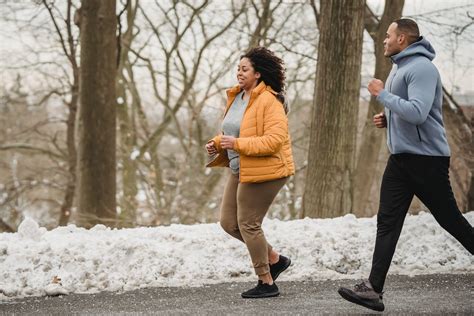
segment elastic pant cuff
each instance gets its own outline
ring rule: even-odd
[[[267,263],[265,266],[257,267],[253,268],[255,269],[255,273],[260,276],[260,275],[264,275],[265,274],[270,273],[269,265]]]

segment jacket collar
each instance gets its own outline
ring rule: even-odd
[[[266,85],[264,81],[262,81],[252,90],[251,94],[253,97],[253,95],[257,96],[261,94],[266,91],[268,91],[275,95],[277,95],[277,91],[276,93],[269,85]],[[237,85],[226,91],[228,97],[233,99],[238,94],[243,90]]]
[[[254,100],[260,95],[266,91],[268,91],[273,94],[277,96],[277,92],[274,91],[268,84],[268,86],[263,82],[265,81],[261,81],[252,91],[249,100],[247,107],[247,109],[251,107]],[[226,91],[228,96],[227,101],[226,110],[225,108],[224,117],[226,114],[235,98],[242,90],[238,85],[236,85]]]

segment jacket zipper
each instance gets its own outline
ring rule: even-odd
[[[391,119],[392,115],[391,114],[391,110],[389,110],[389,117],[388,128],[388,132],[389,146],[391,150],[392,148],[391,131]]]
[[[389,110],[389,115],[388,130],[388,134],[389,148],[392,149],[391,129],[391,118],[392,116],[390,108]],[[398,64],[397,66],[397,71],[396,71],[391,79],[390,83],[389,92],[392,93],[392,88],[393,82],[397,72],[398,72]]]

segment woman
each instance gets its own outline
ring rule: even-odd
[[[224,193],[220,214],[220,224],[227,233],[245,243],[250,254],[254,268],[259,280],[256,287],[242,293],[242,298],[256,298],[279,296],[279,290],[274,282],[280,273],[287,269],[291,263],[290,259],[280,255],[267,243],[261,227],[263,219],[276,195],[286,182],[289,176],[294,175],[294,166],[288,129],[287,111],[284,98],[285,78],[283,61],[266,48],[256,47],[241,57],[237,72],[238,85],[227,91],[227,105],[222,125],[223,134],[215,137],[206,144],[206,149],[209,155],[214,157],[207,167],[229,167],[231,171]]]

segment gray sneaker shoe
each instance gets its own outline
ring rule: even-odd
[[[356,284],[353,289],[344,288],[344,287],[339,288],[338,293],[345,299],[351,302],[368,308],[377,311],[383,311],[384,307],[382,293],[376,293],[372,286],[368,280],[366,280],[359,284]]]

